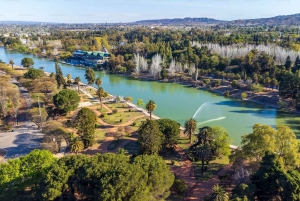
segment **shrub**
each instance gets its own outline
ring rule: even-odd
[[[132,126],[136,126],[136,122],[134,122],[133,121]]]
[[[107,116],[107,113],[102,113],[100,116],[100,118],[103,118]]]
[[[203,83],[206,85],[210,83],[210,79],[203,79]]]
[[[256,93],[262,92],[263,90],[263,86],[259,84],[252,84],[250,89],[252,89],[250,90]]]
[[[120,119],[120,123],[123,122],[123,119]]]
[[[238,81],[237,80],[233,80],[231,84],[232,88],[239,88],[240,87]]]
[[[116,109],[114,109],[113,112],[115,114],[119,111]]]
[[[180,179],[176,179],[173,184],[172,189],[179,195],[185,195],[187,193],[188,187],[186,183],[182,180]]]
[[[242,99],[246,99],[248,96],[248,94],[244,92],[242,94],[241,92],[241,97]]]
[[[225,97],[229,97],[230,96],[230,92],[228,91],[226,91],[224,95]]]

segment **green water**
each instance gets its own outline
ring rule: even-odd
[[[194,116],[195,112],[201,107],[195,118],[200,126],[210,126],[217,125],[225,127],[230,136],[233,140],[233,144],[240,145],[240,135],[252,132],[252,126],[256,123],[266,124],[274,126],[281,124],[289,125],[300,139],[300,117],[278,111],[275,109],[263,107],[257,104],[237,100],[223,97],[212,93],[191,88],[177,84],[142,81],[121,76],[106,74],[102,72],[96,72],[97,76],[101,77],[103,81],[102,87],[111,94],[122,96],[131,96],[134,104],[138,99],[142,99],[145,103],[151,99],[156,102],[157,108],[153,113],[162,118],[169,118],[175,120],[183,125],[186,120]],[[19,53],[14,51],[7,51],[2,47],[0,47],[0,59],[6,63],[13,58],[15,65],[20,65],[22,58],[27,57],[33,58],[35,63],[34,67],[38,68],[43,66],[45,71],[50,72],[55,72],[55,67],[54,62],[49,60]],[[84,75],[85,69],[68,65],[60,64],[64,75],[71,74],[73,78],[79,76],[84,83],[85,81]]]

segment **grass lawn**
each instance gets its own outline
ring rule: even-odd
[[[137,125],[133,126],[133,128],[137,128],[138,129],[142,123],[143,122],[147,120],[148,119],[150,118],[148,117],[145,116],[145,117],[137,119],[135,122],[136,124]]]
[[[177,145],[183,149],[188,149],[189,148],[191,144],[190,145],[188,137],[182,137],[178,139],[178,144]]]
[[[195,162],[193,163],[195,168],[194,170],[194,174],[197,179],[201,181],[206,181],[208,180],[216,174],[219,170],[221,168],[229,164],[229,158],[227,157],[222,157],[221,159],[217,158],[216,160],[210,161],[208,165],[204,165],[207,166],[207,170],[205,171],[203,177],[201,174],[201,170],[202,166],[200,160],[199,162]]]
[[[114,140],[108,145],[107,150],[112,150],[116,149],[119,145],[120,144],[126,139],[121,139],[119,140]]]
[[[119,111],[121,110],[119,109],[128,109],[128,107],[126,103],[114,103],[110,102],[105,104],[113,110],[116,109]]]
[[[126,144],[123,148],[128,151],[129,154],[135,154],[139,153],[139,143],[136,141],[130,141],[130,142]]]
[[[133,112],[124,111],[120,111],[122,112],[118,112],[115,114],[106,114],[108,115],[104,117],[101,119],[107,123],[112,124],[120,124],[125,123],[134,118],[143,114],[140,112],[131,111]]]
[[[106,136],[105,135],[108,131],[104,129],[97,129],[95,132],[95,139],[97,143],[101,143],[105,140]]]
[[[102,113],[107,113],[108,112],[106,108],[102,107],[102,108],[101,110],[101,106],[98,108],[96,109]],[[99,103],[99,105],[100,105],[100,104]]]

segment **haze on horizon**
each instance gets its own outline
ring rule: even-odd
[[[219,20],[228,20],[247,19],[272,17],[280,15],[287,15],[299,13],[300,0],[213,0],[209,1],[205,0],[155,0],[151,1],[135,0],[5,0],[1,2],[0,21],[27,21],[50,22],[73,23],[105,23],[132,22],[140,20],[193,17],[199,18],[204,17],[213,18]]]

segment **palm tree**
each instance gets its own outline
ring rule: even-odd
[[[150,115],[150,120],[152,117],[152,112],[156,109],[156,105],[154,101],[152,100],[151,100],[147,103],[146,108]]]
[[[210,201],[228,201],[229,199],[228,193],[220,186],[217,184],[213,186],[212,189],[213,192],[211,194],[209,198]]]
[[[71,144],[71,151],[77,154],[78,154],[78,152],[82,151],[84,147],[84,145],[82,141],[77,137],[75,138],[74,138]]]
[[[12,67],[13,69],[14,61],[11,59],[9,62],[9,63]]]
[[[71,80],[72,78],[70,74],[67,74],[67,82],[69,85],[70,87],[71,83]]]
[[[100,77],[97,77],[95,83],[98,87],[99,89],[100,85],[101,87],[102,81]]]
[[[105,96],[106,93],[102,87],[100,87],[97,91],[96,93],[99,99],[101,106],[101,111],[102,109],[102,97],[106,97]]]
[[[189,138],[190,144],[192,143],[192,136],[195,132],[197,127],[197,123],[195,119],[192,118],[188,120],[185,124],[185,129],[184,134],[187,134]]]
[[[78,90],[78,94],[79,92],[79,88],[81,80],[80,77],[76,77],[75,80],[76,84],[77,82]]]

